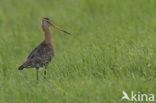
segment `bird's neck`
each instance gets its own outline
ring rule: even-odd
[[[44,42],[47,44],[51,44],[52,42],[52,35],[50,30],[48,26],[42,25],[42,30],[43,28],[45,38]]]

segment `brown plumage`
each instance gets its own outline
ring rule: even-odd
[[[41,44],[30,53],[23,65],[19,67],[19,70],[23,70],[25,68],[38,68],[46,66],[50,63],[50,60],[51,62],[54,56],[54,50],[52,45],[51,44],[47,44],[44,42],[41,43]]]
[[[55,28],[68,34],[71,34],[66,31],[56,26],[51,22],[49,18],[43,18],[42,21],[42,28],[44,32],[45,40],[32,51],[29,55],[26,60],[18,69],[19,70],[23,70],[25,68],[36,68],[37,74],[37,81],[38,79],[38,71],[40,67],[46,67],[53,59],[54,55],[54,51],[52,43],[52,37],[49,27],[51,26]],[[45,68],[44,74],[46,77],[46,70]]]

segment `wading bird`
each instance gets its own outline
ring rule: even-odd
[[[37,79],[38,81],[38,72],[41,67],[45,67],[44,76],[45,79],[46,77],[46,67],[52,60],[54,56],[54,51],[52,41],[52,36],[49,28],[50,26],[54,28],[64,32],[68,34],[70,34],[70,33],[56,26],[51,22],[49,18],[43,18],[42,21],[41,26],[44,32],[44,36],[45,38],[43,42],[42,42],[33,50],[32,51],[29,55],[26,60],[18,69],[19,70],[23,70],[25,68],[34,68],[36,69],[36,73]]]

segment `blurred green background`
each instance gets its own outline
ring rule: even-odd
[[[155,86],[156,82],[156,11],[156,0],[1,0],[0,3],[0,103],[121,103],[119,102],[126,103],[129,101],[121,101],[121,97],[123,96],[122,91],[125,90],[130,95],[131,91],[149,94],[155,94],[156,92]],[[39,81],[36,81],[36,73],[34,69],[26,69],[22,71],[18,71],[17,68],[23,63],[30,51],[38,45],[44,38],[40,24],[43,17],[48,17],[58,26],[72,33],[72,35],[67,35],[57,30],[51,29],[53,36],[53,40],[55,51],[55,57],[53,62],[48,67],[47,81],[43,79],[43,70],[40,71],[39,76]]]

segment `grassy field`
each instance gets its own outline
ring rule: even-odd
[[[149,94],[151,93],[156,95],[156,0],[20,0],[1,0],[0,3],[0,103],[121,103],[128,103],[126,100],[121,102],[122,92],[124,90],[130,95],[131,91]],[[26,69],[22,71],[17,70],[19,66],[23,63],[30,51],[38,45],[44,38],[40,24],[43,17],[48,17],[58,26],[72,33],[72,35],[67,35],[57,30],[52,29],[54,47],[55,49],[55,57],[52,63],[48,67],[47,81],[43,79],[43,68],[39,73],[39,80],[36,82],[36,73],[35,69]]]

